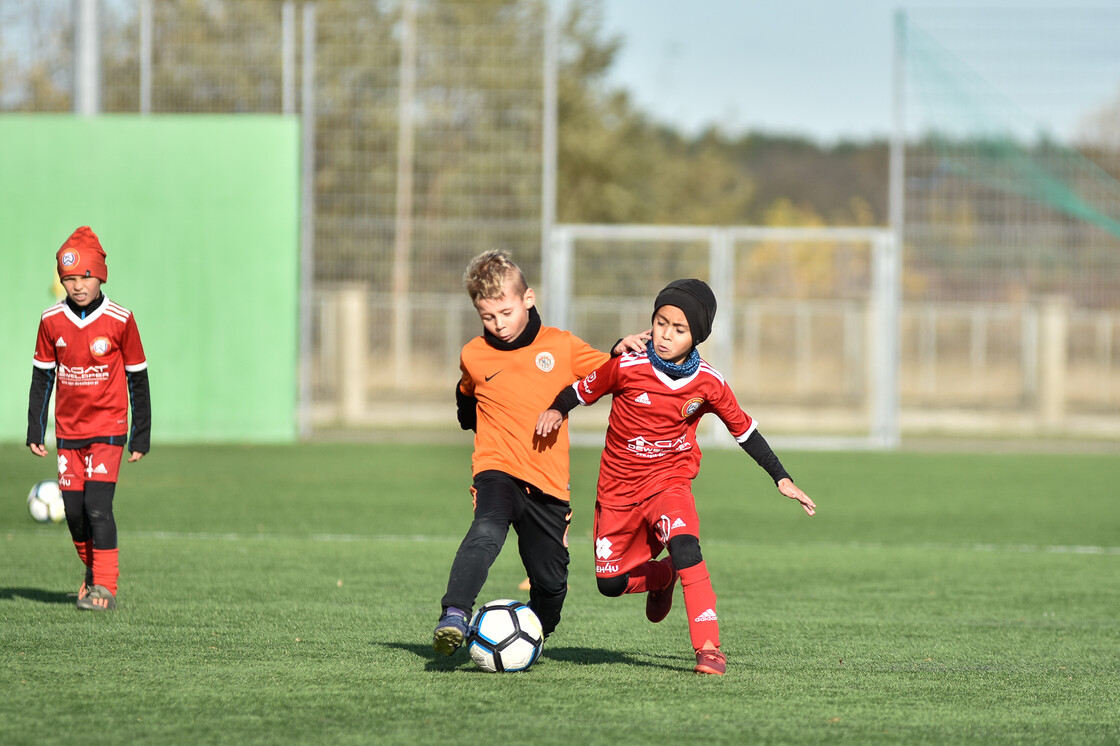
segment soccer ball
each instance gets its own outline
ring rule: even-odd
[[[33,519],[39,522],[48,522],[60,523],[65,517],[65,512],[62,494],[57,481],[53,480],[44,480],[34,485],[28,495],[27,501],[29,511]]]
[[[527,670],[538,658],[543,646],[543,635],[541,623],[535,613],[523,602],[507,599],[498,599],[485,604],[478,608],[470,622],[467,638],[467,644],[470,655],[475,664],[486,672],[515,672]]]

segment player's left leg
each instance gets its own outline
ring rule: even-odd
[[[530,580],[529,605],[540,620],[545,637],[552,633],[559,623],[568,585],[568,571],[570,560],[568,545],[568,532],[572,513],[570,504],[530,487],[524,509],[514,525],[518,535],[519,552]]]
[[[698,537],[690,534],[680,534],[671,538],[668,545],[672,557],[677,564],[683,592],[692,646],[697,655],[696,672],[722,675],[726,668],[726,658],[720,650],[719,625],[716,610],[716,598],[705,563],[702,557]]]
[[[92,576],[93,584],[85,598],[78,601],[78,608],[92,610],[110,610],[115,608],[119,577],[118,538],[113,508],[113,502],[123,447],[96,443],[84,450],[85,471],[84,512],[88,520],[92,549]]]
[[[722,675],[726,668],[726,658],[720,650],[719,626],[716,610],[716,596],[700,549],[699,534],[700,527],[694,499],[687,485],[663,492],[653,508],[657,515],[658,536],[664,541],[680,579],[688,619],[690,639],[697,656],[695,672]]]

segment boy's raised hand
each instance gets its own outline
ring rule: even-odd
[[[633,352],[643,352],[646,348],[646,341],[651,340],[652,332],[651,328],[642,332],[629,335],[621,339],[611,351],[612,356],[618,356],[628,351]]]
[[[788,478],[783,478],[777,484],[779,491],[784,495],[799,502],[807,514],[811,516],[815,514],[815,503]]]

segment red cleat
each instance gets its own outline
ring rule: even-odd
[[[694,671],[697,673],[715,675],[724,675],[726,671],[726,656],[715,646],[710,641],[706,641],[705,646],[695,652],[697,661]]]

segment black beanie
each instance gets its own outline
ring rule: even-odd
[[[715,296],[707,284],[697,279],[680,279],[670,283],[657,295],[654,306],[654,313],[663,305],[672,305],[681,309],[689,324],[694,346],[706,340],[711,332],[717,305]]]

